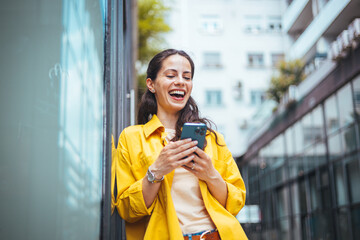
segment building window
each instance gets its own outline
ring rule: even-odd
[[[252,90],[250,93],[250,101],[251,105],[259,105],[265,101],[266,97],[266,92],[259,90]]]
[[[217,34],[221,32],[223,28],[222,20],[221,20],[219,16],[215,15],[204,15],[203,17],[202,15],[200,22],[200,26],[201,32],[208,34]]]
[[[262,26],[262,17],[257,15],[248,15],[250,16],[245,16],[244,21],[244,31],[248,33],[251,33],[256,34],[261,32],[263,27]]]
[[[218,106],[222,105],[222,92],[219,90],[210,90],[206,91],[206,104],[210,106]]]
[[[273,67],[277,67],[278,63],[282,60],[284,60],[284,54],[280,53],[281,54],[275,53],[273,54],[271,54],[271,62]]]
[[[220,68],[222,66],[221,63],[221,56],[219,52],[206,52],[203,54],[204,58],[204,66],[208,68]]]
[[[282,27],[281,20],[282,22],[281,17],[282,16],[270,16],[268,17],[267,26],[267,31],[270,32],[281,32]]]
[[[262,53],[249,53],[247,56],[247,60],[249,68],[250,67],[263,67],[264,65],[264,57]]]
[[[233,89],[234,89],[234,96],[235,100],[241,101],[242,99],[243,101],[243,85],[241,81],[238,81],[235,85]]]

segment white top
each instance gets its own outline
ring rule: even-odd
[[[206,209],[201,195],[198,178],[193,174],[187,170],[179,166],[175,171],[171,189],[171,194],[177,215],[180,225],[183,234],[187,234],[199,232],[209,230],[215,229],[215,226],[210,217]],[[171,129],[164,129],[168,134],[166,137],[166,141],[169,142],[175,135],[175,130]]]

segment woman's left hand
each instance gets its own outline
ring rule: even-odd
[[[212,163],[211,159],[202,149],[196,148],[194,155],[193,161],[191,161],[187,164],[183,166],[186,169],[191,172],[197,177],[202,180],[205,181],[211,194],[215,197],[220,204],[225,207],[227,199],[227,186],[225,182],[220,174],[215,168]]]
[[[194,153],[194,157],[192,161],[185,165],[184,166],[187,170],[191,172],[200,179],[206,182],[213,180],[219,177],[221,177],[217,170],[215,169],[213,165],[210,157],[204,151],[199,148],[198,147]]]

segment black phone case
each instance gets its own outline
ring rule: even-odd
[[[183,126],[182,132],[181,135],[181,139],[191,138],[193,140],[197,140],[198,142],[197,146],[201,149],[203,149],[204,145],[207,128],[206,124],[200,123],[185,123]]]

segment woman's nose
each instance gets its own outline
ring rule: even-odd
[[[175,84],[179,84],[184,85],[185,81],[186,80],[182,77],[178,77],[177,79],[176,77]]]

